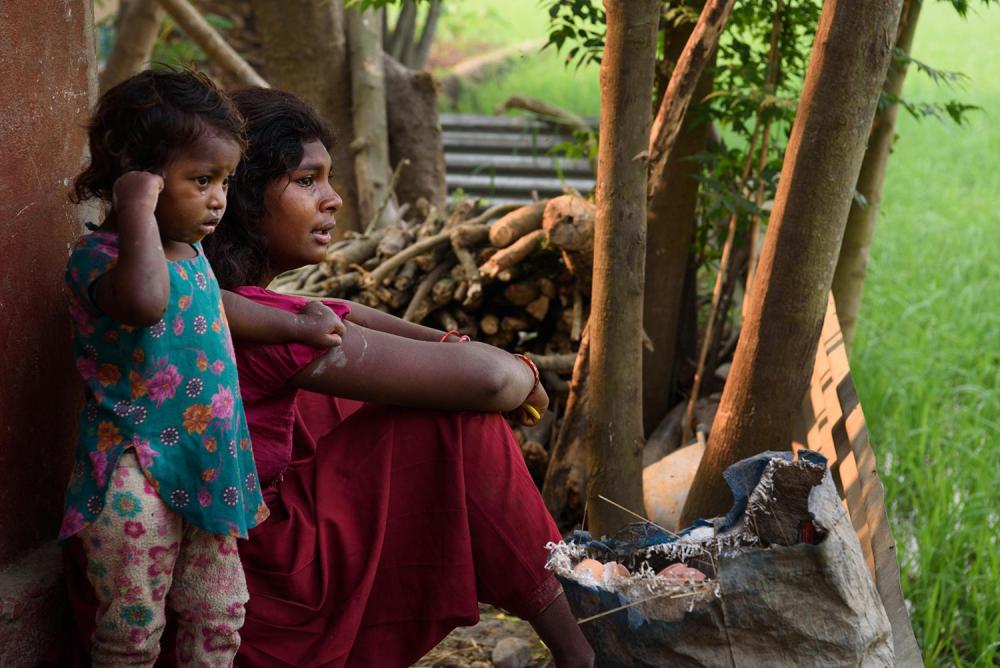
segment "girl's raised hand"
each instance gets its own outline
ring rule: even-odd
[[[113,185],[112,200],[112,206],[114,210],[119,211],[130,209],[134,212],[139,213],[151,212],[155,210],[159,194],[164,186],[164,179],[159,175],[146,171],[129,171],[118,177]]]

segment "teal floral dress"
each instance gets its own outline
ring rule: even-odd
[[[68,486],[65,512],[59,535],[61,540],[73,535],[101,515],[110,478],[121,454],[132,447],[143,471],[161,499],[188,522],[210,533],[243,537],[269,514],[261,496],[241,398],[232,343],[222,306],[220,288],[198,243],[196,258],[168,262],[170,285],[169,305],[162,319],[150,328],[127,327],[104,314],[93,303],[91,290],[96,280],[117,263],[119,238],[116,233],[98,230],[79,239],[68,262],[67,275],[75,364],[86,385],[74,466]]]

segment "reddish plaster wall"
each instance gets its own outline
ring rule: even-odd
[[[37,545],[55,539],[71,455],[81,389],[70,359],[68,323],[63,292],[63,272],[69,248],[81,230],[78,208],[67,200],[68,187],[81,166],[85,148],[85,125],[93,90],[92,0],[13,1],[0,3],[0,570]]]

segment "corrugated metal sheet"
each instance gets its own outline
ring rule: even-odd
[[[588,160],[563,158],[554,148],[565,142],[573,140],[572,133],[556,125],[522,116],[506,116],[500,117],[463,114],[441,114],[448,190],[461,189],[468,196],[481,198],[492,204],[516,203],[563,194],[568,187],[586,195],[595,185],[593,169]]]

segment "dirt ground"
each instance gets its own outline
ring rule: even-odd
[[[544,668],[552,665],[550,653],[534,632],[528,623],[518,618],[507,615],[493,607],[480,604],[481,621],[476,626],[459,628],[454,631],[420,661],[414,664],[414,668],[488,668],[493,665],[490,658],[495,645],[501,640],[508,637],[518,637],[528,642],[532,650],[532,668]]]

